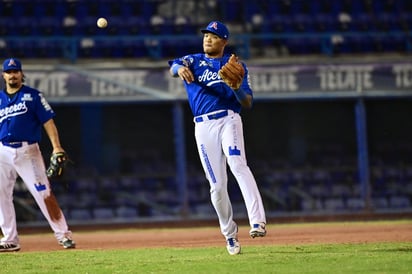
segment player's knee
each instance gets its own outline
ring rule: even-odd
[[[232,157],[228,160],[228,164],[232,173],[236,175],[242,172],[249,167],[247,165],[246,163],[242,158],[238,157]]]
[[[221,193],[222,191],[222,190],[226,189],[222,186],[224,185],[220,183],[216,183],[213,185],[212,186],[210,190],[210,192],[212,195],[217,193]]]
[[[228,194],[227,189],[221,188],[223,187],[217,187],[219,188],[215,188],[210,192],[211,194],[212,200],[217,201],[228,199]]]

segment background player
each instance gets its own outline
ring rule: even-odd
[[[190,107],[194,116],[195,128],[195,137],[199,154],[203,168],[210,185],[211,200],[218,216],[221,232],[226,239],[228,252],[232,255],[240,253],[241,249],[237,236],[238,228],[233,219],[233,212],[227,189],[227,183],[228,179],[226,165],[228,164],[240,187],[246,206],[251,227],[250,237],[262,237],[266,235],[266,219],[262,200],[253,175],[247,164],[244,145],[242,120],[239,114],[242,106],[248,108],[252,107],[252,91],[249,84],[247,68],[243,63],[245,75],[240,89],[235,91],[225,84],[217,73],[223,65],[228,62],[230,56],[223,53],[228,42],[229,32],[226,26],[222,22],[212,21],[206,28],[201,30],[203,34],[203,53],[189,55],[169,61],[171,75],[182,79],[187,92]]]
[[[65,218],[51,189],[46,173],[45,164],[38,143],[41,137],[42,125],[49,138],[53,148],[53,153],[63,152],[60,142],[58,132],[53,119],[55,113],[41,93],[37,90],[24,85],[24,76],[20,60],[11,58],[4,61],[2,74],[5,82],[5,89],[0,92],[0,224],[3,236],[0,242],[0,252],[15,251],[20,250],[15,211],[13,203],[13,190],[17,175],[21,177],[52,229],[59,244],[66,248],[75,248],[75,243],[72,239],[72,234],[69,230]]]

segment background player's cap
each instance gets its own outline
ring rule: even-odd
[[[10,59],[6,59],[3,63],[3,71],[14,70],[22,70],[22,66],[20,61],[18,59],[12,58],[8,58]]]
[[[218,36],[223,39],[228,39],[229,37],[229,32],[227,27],[222,23],[218,21],[211,21],[206,28],[201,30],[202,33],[208,33],[208,32],[216,34]]]

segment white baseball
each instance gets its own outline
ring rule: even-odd
[[[100,28],[106,28],[108,24],[108,23],[107,19],[106,19],[102,17],[98,19],[97,22],[97,26]]]

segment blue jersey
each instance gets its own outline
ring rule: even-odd
[[[51,107],[43,96],[43,94],[37,90],[27,86],[23,85],[19,91],[11,98],[8,95],[4,90],[0,92],[0,140],[8,142],[18,142],[22,141],[35,142],[39,142],[41,138],[42,127],[44,123],[55,116],[55,114]]]
[[[199,53],[189,55],[169,61],[169,66],[171,67],[176,64],[186,66],[191,70],[194,76],[194,82],[187,84],[185,80],[184,83],[188,97],[188,101],[194,116],[200,115],[219,110],[229,109],[240,114],[241,106],[234,94],[232,89],[227,85],[223,81],[218,74],[218,72],[222,66],[226,64],[230,57],[231,56],[227,54],[220,58],[209,58],[204,55],[206,54]],[[241,64],[245,67],[245,76],[241,88],[247,93],[253,96],[248,79],[248,71],[245,65]]]

